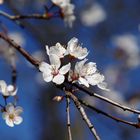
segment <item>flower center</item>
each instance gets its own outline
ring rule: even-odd
[[[74,81],[78,80],[79,76],[79,74],[75,73],[73,73],[71,77],[72,81]]]
[[[15,116],[13,115],[15,114],[9,114],[9,119],[12,119],[13,120]]]
[[[59,71],[54,69],[53,68],[52,75],[54,76],[58,75]]]

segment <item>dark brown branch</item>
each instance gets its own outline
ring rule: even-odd
[[[119,122],[132,126],[138,128],[140,128],[140,124],[139,123],[129,122],[131,121],[126,121],[122,119],[115,117],[101,110],[94,107],[86,102],[82,100],[78,99],[80,102],[80,103],[89,108],[97,112],[98,113],[102,114],[103,115],[116,121]]]
[[[70,100],[68,96],[66,96],[66,108],[67,118],[67,122],[68,136],[69,140],[72,140],[71,128],[70,117]]]
[[[70,97],[74,102],[74,103],[81,114],[83,118],[83,119],[86,123],[90,130],[94,136],[96,140],[100,140],[100,138],[97,133],[93,125],[89,119],[83,107],[82,107],[80,102],[79,102],[77,97],[72,93],[68,91],[65,91],[66,95]]]
[[[0,38],[1,38],[7,42],[10,46],[14,48],[24,56],[27,60],[28,61],[33,65],[36,67],[38,67],[40,62],[34,58],[27,52],[21,47],[12,40],[2,33],[0,33]]]
[[[91,96],[93,96],[108,103],[113,105],[119,108],[120,108],[125,111],[129,111],[135,113],[136,114],[140,114],[140,111],[126,106],[120,104],[110,99],[100,95],[93,92],[87,88],[82,86],[76,85],[78,84],[73,84],[75,87],[84,92]]]
[[[1,11],[0,10],[0,15],[7,18],[8,19],[15,21],[17,20],[26,19],[38,19],[47,20],[54,17],[59,17],[57,16],[56,16],[52,13],[36,14],[38,13],[34,14],[22,15],[16,15],[12,16],[14,15],[9,15],[8,13]]]

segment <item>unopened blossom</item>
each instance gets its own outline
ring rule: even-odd
[[[41,62],[40,66],[39,64],[39,69],[43,74],[43,78],[46,82],[50,82],[51,81],[59,85],[63,83],[65,79],[65,76],[64,75],[70,70],[71,64],[69,63],[65,65],[60,68],[61,64],[61,62],[58,56],[54,54],[52,54],[49,56],[50,62],[50,64],[49,64],[45,62]]]
[[[18,106],[19,107],[15,107],[13,104],[9,103],[6,107],[4,113],[3,111],[2,116],[8,126],[13,127],[15,126],[13,125],[20,125],[18,124],[22,123],[23,119],[21,116],[19,116],[23,111],[22,107]]]
[[[55,46],[51,46],[50,49],[47,45],[46,48],[46,50],[48,55],[54,54],[58,56],[59,58],[63,58],[65,56],[66,50],[64,47],[64,45],[63,47],[60,43],[56,43],[56,45]]]
[[[75,6],[69,2],[71,1],[69,0],[52,0],[52,2],[61,8],[62,16],[63,17],[65,22],[71,27],[72,27],[72,25],[75,19],[76,19],[74,15],[74,10]]]
[[[85,58],[88,54],[88,52],[87,48],[82,48],[82,46],[78,43],[78,39],[74,37],[74,38],[71,39],[68,43],[67,49],[67,53],[76,58],[80,59],[80,60]]]
[[[88,60],[86,59],[85,59],[81,61],[76,63],[74,71],[71,70],[69,73],[69,77],[68,80],[74,82],[79,82],[77,83],[87,86],[85,87],[89,87],[89,85],[95,86],[96,85],[100,88],[104,90],[106,90],[106,86],[107,86],[105,82],[104,81],[104,76],[99,73],[98,73],[96,65],[96,63],[92,62],[86,63],[86,64],[84,63]]]
[[[16,90],[13,85],[7,85],[5,81],[4,80],[0,80],[0,91],[3,96],[15,96],[17,92],[17,88]]]
[[[64,97],[62,96],[55,96],[53,99],[53,100],[58,102],[62,101]]]

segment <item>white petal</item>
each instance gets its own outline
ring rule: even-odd
[[[86,85],[84,86],[89,87],[89,85],[87,80],[81,77],[80,77],[78,81],[80,83],[78,84]]]
[[[14,127],[14,124],[12,120],[10,119],[6,119],[6,121],[5,121],[8,126],[13,127]]]
[[[88,48],[83,48],[80,46],[79,45],[76,52],[75,50],[75,54],[77,58],[81,60],[85,58],[89,53],[87,49]]]
[[[13,85],[9,85],[7,88],[9,95],[10,96],[15,96],[17,92],[18,89],[16,88],[15,90]]]
[[[7,89],[7,85],[5,81],[4,80],[0,80],[0,91],[4,96],[8,96],[9,95]]]
[[[53,82],[59,85],[63,83],[65,79],[65,77],[63,75],[59,74],[57,75],[53,78]]]
[[[48,82],[52,81],[53,75],[49,74],[45,72],[44,74],[43,72],[43,77],[44,81]]]
[[[102,82],[96,85],[98,86],[98,87],[103,90],[109,91],[109,89],[107,89],[107,83],[106,82]]]
[[[15,110],[14,105],[10,103],[6,106],[6,111],[9,113],[13,113]]]
[[[15,115],[19,115],[23,112],[23,108],[19,106],[15,108]]]
[[[56,43],[56,45],[51,47],[50,48],[49,54],[54,54],[58,56],[59,58],[63,58],[66,51],[66,50],[60,43]]]
[[[5,121],[9,116],[9,114],[7,112],[3,112],[2,115],[2,117]]]
[[[50,46],[46,45],[46,49],[47,55],[50,55],[50,52],[49,47]]]
[[[86,78],[89,83],[89,84],[93,85],[93,86],[98,84],[104,81],[104,76],[98,73],[96,73],[91,76],[86,76]]]
[[[59,73],[63,75],[67,73],[70,69],[71,65],[71,63],[67,63],[69,64],[63,66],[59,71]]]
[[[59,68],[61,64],[60,60],[58,56],[54,54],[51,54],[49,57],[49,58],[51,65],[55,66],[57,70],[58,68],[59,70]]]
[[[78,45],[78,39],[74,37],[68,42],[68,47],[67,48],[69,52],[73,52],[74,48]]]
[[[23,118],[19,116],[15,116],[14,120],[14,124],[18,125],[18,124],[22,123],[23,119]]]
[[[52,73],[51,72],[51,67],[48,63],[44,62],[41,62],[39,66],[39,70],[42,72]]]
[[[85,59],[81,61],[76,63],[75,67],[75,71],[76,73],[80,73],[82,70],[85,63],[88,59]]]
[[[89,75],[90,73],[90,75],[96,72],[97,71],[96,64],[97,63],[90,62],[86,64],[85,67],[87,70],[87,75]]]

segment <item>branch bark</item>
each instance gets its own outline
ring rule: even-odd
[[[103,115],[116,121],[119,122],[132,126],[138,128],[140,128],[140,123],[136,123],[128,121],[126,121],[122,119],[115,117],[101,110],[96,108],[84,101],[80,99],[78,99],[80,103],[89,108],[97,112],[98,113],[102,114]]]
[[[72,140],[71,125],[70,120],[70,99],[67,95],[66,98],[66,108],[67,118],[67,122],[68,136],[69,140]]]
[[[85,121],[91,132],[94,136],[96,140],[100,140],[100,138],[95,129],[93,125],[89,119],[83,107],[82,107],[80,102],[79,102],[77,97],[72,93],[68,91],[65,91],[66,95],[70,97],[73,101],[75,105],[79,111],[82,116],[84,121]]]
[[[129,107],[125,106],[114,101],[110,99],[95,93],[85,87],[80,86],[76,84],[73,84],[75,87],[84,92],[91,96],[95,97],[106,102],[119,108],[125,111],[127,111],[132,112],[136,114],[140,114],[140,111]]]
[[[0,38],[1,38],[7,42],[10,46],[14,48],[24,56],[27,60],[28,61],[33,65],[38,68],[38,67],[40,63],[37,59],[34,58],[20,46],[12,40],[2,33],[0,33]]]

